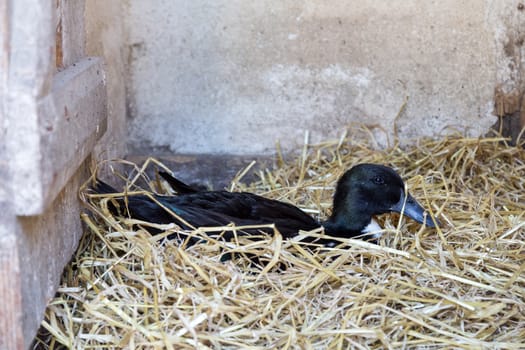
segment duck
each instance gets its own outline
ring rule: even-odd
[[[145,195],[128,195],[126,199],[118,198],[110,208],[114,213],[126,213],[132,218],[158,224],[176,224],[186,231],[201,227],[213,227],[233,224],[237,226],[248,226],[272,224],[285,239],[297,236],[300,231],[309,231],[323,227],[325,236],[342,238],[369,237],[378,238],[381,228],[374,219],[376,215],[397,212],[431,228],[436,227],[440,223],[428,213],[407,190],[401,177],[393,168],[379,164],[361,163],[352,167],[343,174],[337,183],[333,200],[332,212],[326,221],[319,221],[292,204],[268,198],[250,192],[231,192],[224,190],[203,190],[190,186],[166,172],[160,170],[159,174],[174,189],[176,195],[152,195],[154,199]],[[122,193],[98,178],[93,188],[95,193]],[[243,230],[245,234],[262,231],[272,234],[274,230],[269,227]],[[322,240],[322,244],[332,246],[337,242],[329,239]]]

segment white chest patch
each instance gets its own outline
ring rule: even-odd
[[[379,224],[373,219],[371,219],[370,223],[364,228],[362,232],[365,234],[371,234],[371,235],[374,239],[378,239],[382,234],[382,230],[383,230]]]

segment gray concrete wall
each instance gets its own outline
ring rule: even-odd
[[[271,0],[255,1],[230,0],[206,1],[161,0],[137,1],[126,0],[126,30],[128,34],[129,60],[128,93],[130,145],[135,153],[154,147],[182,153],[264,153],[273,151],[276,139],[280,141],[287,150],[303,142],[304,131],[309,130],[314,140],[336,136],[352,122],[382,126],[391,136],[394,131],[394,119],[408,96],[406,108],[397,121],[398,134],[404,139],[458,130],[471,135],[483,135],[496,120],[494,113],[494,88],[503,82],[509,91],[515,88],[517,70],[508,71],[509,56],[503,48],[509,42],[509,32],[516,31],[523,22],[517,1],[468,0],[460,2],[449,0],[435,2],[414,0],[374,1]],[[377,130],[378,139],[385,144],[385,136]]]
[[[122,1],[88,0],[85,5],[86,53],[91,56],[99,56],[104,58],[106,77],[108,112],[107,131],[93,152],[96,159],[111,159],[121,157],[127,152],[126,143],[127,138],[126,117],[127,110],[126,105],[126,65],[128,53],[126,42],[127,35],[124,30],[123,19],[124,10]]]

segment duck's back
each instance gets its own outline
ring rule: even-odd
[[[270,199],[246,192],[208,191],[169,196],[155,196],[156,200],[164,206],[170,209],[177,216],[173,215],[146,196],[129,196],[128,201],[128,208],[132,217],[146,221],[164,224],[174,222],[186,229],[201,227],[223,226],[233,223],[239,226],[270,224],[275,224],[280,233],[285,237],[295,236],[299,230],[310,230],[320,227],[319,223],[310,216],[298,208],[290,204]],[[180,221],[176,216],[182,218],[185,222]],[[192,226],[186,225],[186,222]]]

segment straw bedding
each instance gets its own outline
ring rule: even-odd
[[[258,171],[260,180],[248,186],[242,183],[242,172],[232,181],[231,190],[246,190],[293,203],[315,216],[323,218],[329,213],[335,182],[345,170],[360,162],[388,163],[400,172],[412,194],[441,221],[441,229],[430,229],[397,215],[383,215],[377,219],[386,230],[378,245],[358,240],[344,240],[337,248],[320,250],[294,240],[283,240],[279,234],[254,238],[240,235],[235,242],[223,242],[217,235],[226,230],[241,230],[233,227],[198,229],[188,234],[205,237],[211,233],[216,235],[204,243],[187,247],[184,242],[167,241],[162,238],[177,231],[175,226],[159,226],[163,234],[152,236],[130,219],[112,216],[107,209],[108,196],[94,195],[85,189],[80,192],[89,212],[81,216],[87,228],[79,249],[64,273],[60,289],[48,307],[43,325],[48,334],[37,339],[37,345],[48,348],[68,348],[265,349],[347,349],[522,348],[525,338],[525,191],[524,187],[525,157],[523,149],[506,145],[501,138],[472,139],[461,137],[450,137],[440,140],[419,140],[414,146],[377,149],[371,136],[366,143],[355,135],[344,135],[338,140],[306,146],[296,160],[286,161],[278,155],[275,169]],[[154,177],[146,179],[145,168],[164,166],[152,160],[143,167],[134,167],[127,175],[129,192],[140,190],[133,181],[143,179],[143,189],[166,193],[167,186]],[[225,252],[234,252],[232,260],[220,261]],[[265,262],[259,266],[249,260],[255,255]],[[318,235],[322,232],[301,232],[300,235]]]

